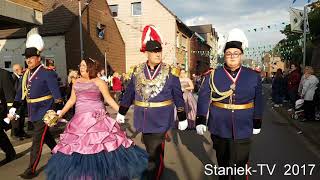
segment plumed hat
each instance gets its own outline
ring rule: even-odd
[[[27,57],[36,56],[40,56],[40,52],[43,51],[44,47],[44,42],[42,38],[39,34],[31,34],[27,39],[26,44],[26,48],[24,54],[21,54]]]
[[[155,41],[159,44],[161,45],[162,43],[162,37],[161,35],[154,25],[148,25],[144,27],[142,34],[141,43],[141,47],[140,51],[143,52],[147,51],[147,45],[148,41]]]
[[[241,50],[243,52],[248,46],[248,40],[246,36],[243,31],[237,28],[233,29],[229,32],[224,49],[224,53],[228,48],[237,48]]]

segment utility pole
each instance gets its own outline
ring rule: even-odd
[[[82,11],[81,4],[81,0],[78,0],[78,4],[79,18],[79,23],[80,39],[80,55],[82,61],[83,59],[83,44],[82,29]]]
[[[307,12],[307,8],[308,4],[307,3],[304,7],[304,16],[303,14],[304,24],[303,39],[303,43],[304,41],[303,46],[303,67],[305,67],[306,57],[306,41],[307,25],[307,19],[308,17]]]

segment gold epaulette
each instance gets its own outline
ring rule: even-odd
[[[171,66],[171,74],[177,77],[181,76],[180,75],[180,73],[181,69],[177,67],[173,66]]]
[[[212,73],[212,71],[213,73],[215,69],[213,68],[211,68],[209,69],[202,74],[201,76],[205,76]]]
[[[127,73],[129,78],[130,78],[132,74],[136,68],[136,65],[134,65],[130,67]]]

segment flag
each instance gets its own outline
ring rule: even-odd
[[[302,29],[303,21],[303,13],[305,13],[301,10],[293,8],[290,8],[290,20],[291,30],[292,32],[303,33],[303,27]]]
[[[294,4],[296,1],[297,0],[293,0],[292,4]]]

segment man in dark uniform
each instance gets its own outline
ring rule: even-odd
[[[216,151],[216,154],[219,167],[225,168],[230,167],[245,167],[248,161],[252,134],[256,134],[260,133],[262,114],[263,109],[262,104],[262,93],[261,76],[251,69],[241,66],[241,61],[244,49],[247,47],[248,42],[243,32],[239,29],[233,29],[229,34],[224,50],[225,63],[223,67],[211,70],[206,76],[200,89],[198,101],[196,125],[197,133],[202,135],[206,130],[206,122],[208,111],[209,110],[208,126],[213,143],[213,147]],[[228,179],[246,180],[246,175],[226,174],[224,176],[220,176],[218,180],[230,180]]]
[[[174,104],[177,108],[179,121],[178,128],[181,130],[185,130],[188,125],[186,118],[186,114],[184,110],[184,103],[183,96],[179,79],[179,73],[177,68],[174,68],[162,62],[162,49],[160,36],[154,26],[146,26],[143,31],[141,52],[145,52],[148,58],[147,62],[137,65],[133,71],[131,80],[128,85],[122,101],[121,101],[119,110],[116,120],[122,124],[124,121],[124,117],[128,110],[131,104],[135,104],[134,111],[134,125],[137,131],[142,133],[143,142],[149,155],[148,167],[143,177],[150,180],[157,180],[161,177],[164,166],[164,147],[166,132],[173,126],[174,118]]]
[[[17,111],[17,115],[18,113],[20,117],[15,121],[12,121],[12,129],[11,136],[18,138],[19,140],[23,140],[25,138],[30,138],[31,136],[27,134],[24,130],[25,118],[26,103],[24,100],[22,104],[20,107]],[[13,73],[12,77],[13,77],[14,88],[16,92],[17,92],[22,79],[23,74],[23,70],[20,64],[14,64],[12,67]],[[29,120],[28,122],[30,122]]]
[[[57,79],[57,75],[54,71],[46,69],[41,63],[40,53],[43,48],[43,41],[40,35],[36,34],[32,34],[27,40],[26,47],[27,47],[24,54],[28,68],[23,76],[22,82],[20,86],[16,95],[14,105],[13,103],[13,108],[18,109],[22,101],[26,100],[27,104],[29,120],[33,123],[34,127],[33,138],[30,157],[30,163],[28,167],[25,172],[19,176],[26,179],[30,179],[36,176],[36,168],[39,162],[41,155],[43,143],[46,143],[51,150],[55,147],[56,143],[53,137],[48,130],[49,130],[48,126],[43,122],[43,118],[47,111],[51,109],[57,110],[58,104],[62,103],[62,99],[60,93]]]
[[[9,72],[0,68],[0,129],[0,148],[4,151],[6,155],[6,160],[5,158],[4,163],[11,162],[14,158],[15,160],[16,153],[12,145],[5,132],[3,131],[7,130],[11,128],[10,120],[7,120],[9,119],[4,120],[7,116],[8,113],[7,102],[12,103],[14,99],[14,93],[15,93],[13,88],[12,79]]]

